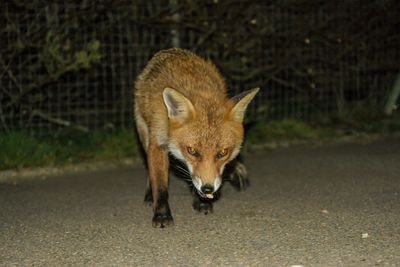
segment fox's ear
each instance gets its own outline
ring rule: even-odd
[[[245,112],[247,108],[248,105],[257,93],[259,90],[259,88],[255,88],[241,93],[240,94],[233,97],[232,100],[235,104],[231,111],[230,110],[230,115],[232,119],[238,121],[238,122],[242,122],[244,118]]]
[[[168,111],[168,117],[171,119],[177,120],[178,122],[183,123],[194,116],[195,112],[194,107],[190,100],[176,90],[166,87],[163,92],[163,99]]]

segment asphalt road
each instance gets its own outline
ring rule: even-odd
[[[173,228],[155,229],[151,226],[152,210],[142,203],[147,176],[142,166],[105,171],[24,181],[16,185],[0,184],[0,266],[7,266],[193,266],[400,266],[400,140],[388,139],[366,144],[348,144],[313,147],[303,146],[259,152],[247,155],[247,161],[251,174],[251,186],[247,191],[238,193],[227,183],[223,188],[223,196],[214,206],[214,213],[207,215],[195,213],[191,206],[191,196],[185,183],[176,179],[171,178],[170,202],[175,222]]]

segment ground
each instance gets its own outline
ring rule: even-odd
[[[120,169],[27,180],[12,184],[0,184],[0,265],[5,266],[17,265],[22,266],[42,265],[47,266],[165,266],[290,266],[294,265],[313,266],[400,266],[400,139],[386,139],[367,144],[346,144],[315,147],[308,145],[248,153],[246,159],[251,175],[251,185],[247,191],[238,193],[227,183],[223,188],[222,197],[214,206],[214,213],[207,215],[197,213],[191,209],[191,196],[185,183],[175,178],[171,178],[170,202],[175,222],[175,226],[165,229],[156,229],[151,226],[152,209],[143,205],[146,172],[142,166],[126,167]]]

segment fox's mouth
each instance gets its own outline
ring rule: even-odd
[[[205,194],[199,190],[195,187],[195,190],[198,195],[203,198],[208,199],[213,199],[214,197],[214,193],[206,194]]]
[[[203,184],[201,180],[201,179],[196,176],[193,176],[192,179],[193,187],[194,187],[197,194],[201,197],[205,199],[214,199],[215,195],[217,192],[221,184],[220,178],[219,177],[215,180],[213,184]]]
[[[214,191],[213,193],[209,193],[207,194],[203,193],[201,189],[200,188],[202,187],[202,183],[201,180],[195,177],[192,177],[192,180],[195,190],[199,196],[205,199],[213,199],[214,197]]]

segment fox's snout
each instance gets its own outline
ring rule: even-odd
[[[205,185],[201,187],[201,191],[205,194],[210,194],[214,193],[214,187],[212,185],[208,184]]]
[[[193,185],[194,185],[198,192],[204,195],[214,194],[220,187],[222,183],[222,180],[220,176],[214,177],[216,178],[212,180],[208,179],[206,181],[197,176],[192,177]]]

